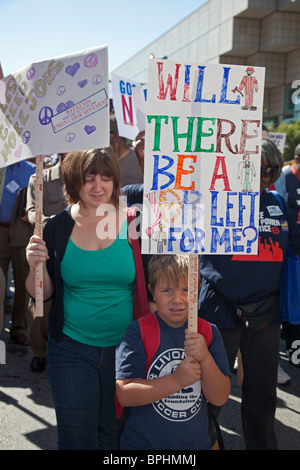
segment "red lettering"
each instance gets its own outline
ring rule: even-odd
[[[170,99],[172,100],[176,100],[176,96],[178,81],[179,69],[181,65],[182,64],[176,64],[176,67],[174,81],[174,86],[173,83],[173,79],[171,75],[169,74],[167,79],[166,88],[164,87],[163,72],[163,63],[161,62],[157,62],[158,68],[159,93],[158,98],[161,99],[166,99],[167,92],[170,87]]]
[[[217,160],[215,166],[212,180],[210,190],[215,190],[215,183],[217,179],[223,179],[224,183],[224,191],[231,191],[229,184],[229,181],[226,167],[225,158],[224,156],[216,156]],[[221,165],[222,173],[218,174],[218,170]]]
[[[133,125],[133,109],[132,98],[130,95],[128,98],[129,103],[127,103],[125,95],[121,95],[122,105],[123,115],[123,119],[125,124]],[[127,121],[127,117],[128,116],[128,119]],[[126,116],[126,114],[127,112],[127,116]]]

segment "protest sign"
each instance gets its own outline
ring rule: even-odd
[[[140,112],[138,113],[139,121],[138,121],[136,112],[134,95],[134,89],[139,89],[143,86],[139,83],[114,74],[111,77],[111,86],[113,98],[113,104],[118,127],[118,132],[120,136],[133,140],[142,129],[139,128],[139,124],[141,120]]]
[[[284,152],[286,137],[286,133],[280,133],[270,132],[269,135],[270,140],[272,140],[275,144],[283,156]]]
[[[142,253],[227,254],[257,254],[258,236],[262,112],[265,69],[261,67],[193,63],[178,61],[151,59],[149,63],[145,152]]]
[[[0,168],[42,154],[49,154],[109,146],[109,130],[108,81],[108,59],[107,46],[98,47],[32,64],[0,80]]]
[[[133,88],[133,98],[136,117],[137,125],[139,132],[143,131],[145,130],[146,120],[146,107],[147,93],[147,89],[146,85],[141,85],[141,86]]]

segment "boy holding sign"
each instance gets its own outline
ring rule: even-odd
[[[216,327],[205,321],[199,320],[197,333],[187,331],[188,307],[188,271],[189,259],[187,255],[154,255],[149,262],[149,286],[157,306],[158,311],[130,324],[117,350],[116,364],[117,391],[119,400],[123,406],[130,407],[128,416],[124,426],[121,438],[121,449],[169,449],[210,449],[206,399],[215,404],[223,404],[228,398],[230,391],[230,373],[224,348],[220,334]]]

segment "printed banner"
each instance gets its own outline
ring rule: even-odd
[[[142,109],[146,99],[146,94],[141,84],[123,77],[113,74],[111,77],[111,84],[113,100],[113,104],[118,127],[118,131],[120,136],[133,140],[134,140],[139,132],[145,129],[145,124],[140,125],[143,120],[142,114],[146,112]],[[139,95],[141,91],[142,96]],[[136,89],[139,93],[135,92]]]
[[[257,254],[260,178],[261,129],[265,68],[230,65],[189,63],[177,61],[151,59],[149,63],[145,152],[142,251],[146,253]]]
[[[18,161],[34,157],[41,154],[50,154],[109,146],[108,68],[108,58],[107,45],[36,63],[26,67],[0,80],[0,167],[5,167]]]

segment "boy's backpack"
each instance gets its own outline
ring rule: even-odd
[[[157,318],[154,313],[150,313],[138,319],[140,325],[141,333],[141,338],[144,344],[146,356],[146,372],[147,372],[151,364],[153,358],[157,350],[160,343],[160,330]],[[205,320],[198,317],[198,331],[204,338],[208,348],[210,344],[212,339],[212,331],[211,324]]]

